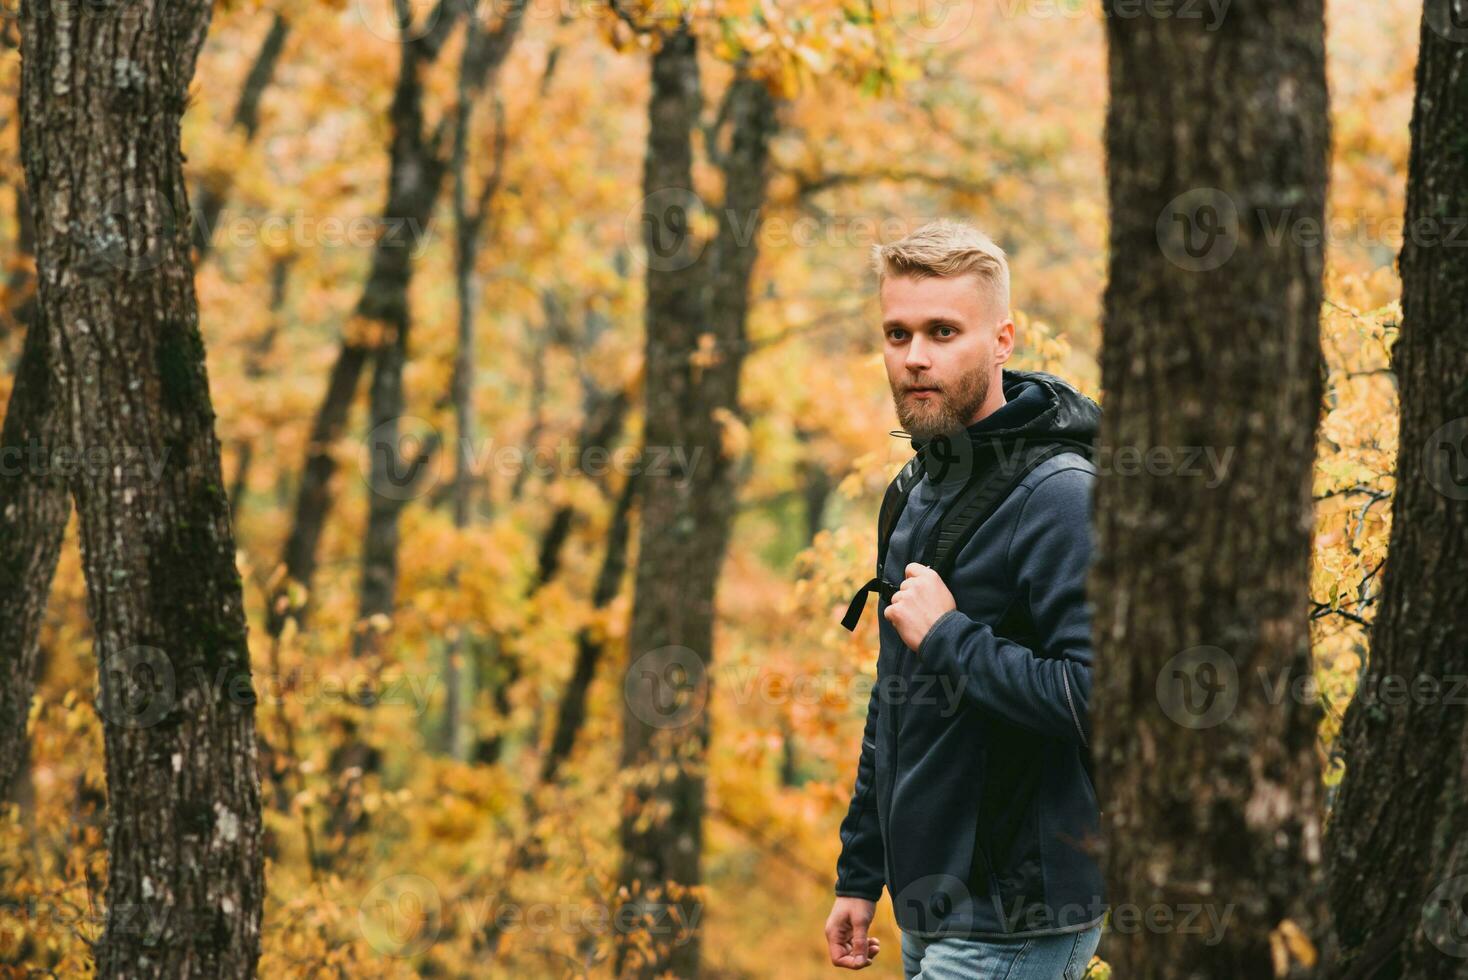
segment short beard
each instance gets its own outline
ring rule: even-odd
[[[915,439],[928,441],[941,435],[955,432],[966,427],[987,398],[991,383],[991,375],[987,368],[979,367],[961,377],[955,385],[941,389],[932,400],[916,400],[905,397],[906,381],[902,388],[892,385],[896,414],[903,428]]]

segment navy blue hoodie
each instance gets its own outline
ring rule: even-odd
[[[958,607],[939,617],[914,652],[885,618],[886,597],[879,598],[879,653],[853,795],[842,829],[835,894],[877,900],[886,886],[900,928],[925,937],[1011,938],[1078,931],[1100,922],[1106,908],[1102,875],[1086,844],[1099,836],[1099,812],[1090,774],[1091,622],[1084,587],[1091,554],[1090,505],[1096,472],[1085,456],[1068,451],[1045,460],[1018,484],[959,552],[948,586]],[[967,428],[974,446],[1010,445],[1043,436],[1093,444],[1100,413],[1096,403],[1049,374],[1004,370],[1001,376],[1007,404]],[[931,467],[914,488],[887,545],[886,578],[896,584],[962,483]],[[977,448],[971,465],[983,465],[983,452]]]

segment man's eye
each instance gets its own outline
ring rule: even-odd
[[[940,325],[937,329],[940,331],[948,331],[950,334],[955,332],[953,327],[948,326],[944,325]]]
[[[893,330],[888,332],[888,339],[893,342],[901,342],[905,336],[905,331],[899,330]]]

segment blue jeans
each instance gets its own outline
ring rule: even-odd
[[[1081,980],[1101,938],[1102,926],[1098,925],[1080,932],[1003,941],[990,941],[949,937],[926,939],[904,931],[900,937],[905,980]]]

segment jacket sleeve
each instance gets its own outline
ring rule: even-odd
[[[1088,746],[1091,733],[1089,710],[1092,686],[1091,616],[1084,591],[1091,556],[1090,501],[1094,477],[1088,470],[1072,467],[1047,474],[1029,491],[1013,528],[1006,556],[1007,569],[1017,588],[1016,601],[1027,602],[1040,648],[1033,650],[993,633],[990,627],[955,609],[938,618],[918,646],[920,660],[954,678],[965,696],[984,710],[1043,735]]]
[[[842,849],[838,859],[835,892],[837,896],[860,897],[874,902],[880,900],[885,880],[884,846],[879,828],[875,786],[875,744],[879,707],[879,686],[874,682],[869,701],[861,751],[852,799],[840,829]]]

